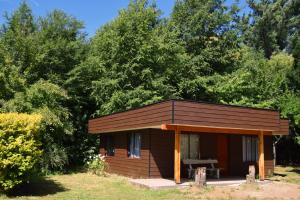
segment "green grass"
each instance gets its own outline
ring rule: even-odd
[[[16,190],[12,194],[0,196],[0,199],[52,199],[58,199],[63,200],[78,199],[82,200],[87,199],[109,199],[113,200],[122,199],[134,200],[151,199],[185,199],[187,194],[184,192],[176,189],[166,190],[152,190],[140,188],[136,186],[131,185],[125,178],[113,175],[106,177],[101,177],[86,173],[76,173],[74,174],[49,176],[44,179],[33,182]]]
[[[273,176],[270,179],[274,181],[288,182],[290,183],[299,184],[300,186],[300,166],[277,166],[276,168],[275,166],[275,171]]]
[[[232,196],[236,190],[241,191],[249,189],[241,187],[232,189],[209,187],[205,187],[201,189],[194,187],[186,189],[172,189],[152,190],[146,189],[131,185],[124,177],[113,175],[106,177],[101,177],[87,173],[72,173],[74,174],[58,175],[53,175],[38,179],[17,189],[9,195],[0,195],[0,199],[8,200],[9,199],[50,199],[69,200],[76,199],[80,200],[91,199],[98,199],[117,200],[121,199],[136,200],[161,199],[165,200],[194,199],[220,199],[234,199]],[[271,180],[283,182],[295,183],[300,185],[300,167],[285,167],[281,166],[275,168],[275,173]],[[260,193],[260,190],[254,188],[253,190]]]

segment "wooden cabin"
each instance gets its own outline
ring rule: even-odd
[[[174,178],[176,183],[180,183],[180,179],[188,176],[189,168],[197,167],[197,165],[214,163],[214,167],[219,170],[221,177],[241,176],[245,177],[248,172],[249,165],[255,165],[261,180],[273,173],[274,167],[272,140],[273,135],[288,135],[289,130],[288,120],[280,118],[279,112],[275,110],[254,108],[238,106],[181,100],[168,100],[138,108],[112,114],[89,120],[88,127],[89,134],[100,134],[100,154],[105,155],[108,163],[110,172],[136,178]]]

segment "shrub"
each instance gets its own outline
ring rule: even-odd
[[[94,174],[101,176],[105,175],[105,171],[107,170],[108,166],[106,162],[105,161],[105,157],[100,154],[92,156],[91,156],[87,162],[87,167],[88,171]]]
[[[30,114],[6,113],[4,114],[0,114],[0,189],[7,191],[11,189],[17,185],[23,182],[28,180],[32,174],[35,165],[38,161],[42,153],[43,152],[39,149],[40,143],[38,139],[38,134],[41,121],[41,116],[36,114],[28,115]]]

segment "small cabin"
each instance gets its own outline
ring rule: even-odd
[[[105,155],[111,173],[137,178],[174,178],[175,183],[180,183],[182,178],[190,178],[192,170],[199,166],[206,166],[208,171],[217,178],[239,176],[244,178],[250,165],[254,165],[261,181],[273,172],[274,168],[273,143],[273,135],[288,135],[289,129],[288,119],[280,119],[280,113],[275,110],[245,107],[239,106],[182,100],[168,100],[149,105],[92,119],[88,123],[88,133],[100,135],[100,154]]]

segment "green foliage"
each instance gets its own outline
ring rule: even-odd
[[[265,1],[261,0],[257,1],[253,0],[249,0],[248,2],[252,12],[247,16],[245,32],[245,42],[250,46],[263,50],[266,57],[270,58],[274,52],[278,52],[286,49],[292,52],[295,47],[296,38],[300,39],[299,38],[299,28],[300,23],[299,14],[299,9],[300,3],[296,0],[285,0]]]
[[[73,134],[73,129],[72,124],[70,121],[70,113],[65,107],[61,106],[67,101],[68,97],[65,91],[58,86],[47,81],[42,81],[42,80],[32,85],[24,92],[16,93],[14,98],[4,103],[2,110],[5,112],[17,112],[36,113],[40,113],[42,117],[41,130],[40,128],[43,153],[43,158],[41,162],[41,170],[46,173],[52,170],[62,170],[64,166],[68,163],[68,157],[63,144],[64,137]]]
[[[1,32],[1,40],[5,46],[7,53],[10,55],[12,64],[18,67],[20,72],[24,72],[25,69],[33,64],[37,49],[36,44],[35,34],[37,29],[32,12],[28,5],[24,1],[17,10],[10,16],[6,15],[7,23],[3,25]]]
[[[25,82],[23,78],[19,76],[19,72],[17,67],[13,64],[12,58],[11,58],[9,54],[8,56],[7,49],[0,39],[0,108],[1,106],[1,102],[4,101],[8,100],[13,97],[16,92],[24,90]]]
[[[290,117],[292,145],[298,140],[300,122],[299,97],[300,85],[299,0],[249,1],[250,13],[242,14],[238,6],[234,4],[227,6],[224,0],[177,0],[170,18],[163,18],[154,1],[140,0],[131,0],[127,8],[121,10],[116,18],[98,29],[97,33],[88,41],[83,30],[83,23],[61,11],[55,10],[42,17],[35,17],[25,1],[11,16],[6,15],[6,20],[0,31],[0,112],[39,113],[42,117],[40,128],[40,139],[43,152],[39,170],[45,173],[65,170],[66,166],[83,165],[87,156],[98,152],[99,137],[87,134],[87,121],[92,116],[101,115],[136,107],[169,98],[181,98],[280,109],[282,117]]]
[[[119,15],[115,20],[99,29],[97,33],[91,42],[91,48],[87,60],[80,65],[74,72],[83,83],[81,76],[86,77],[92,77],[84,86],[88,84],[87,89],[91,91],[90,94],[97,106],[96,110],[96,114],[105,114],[130,108],[150,103],[173,96],[176,90],[174,86],[170,81],[182,62],[181,57],[185,50],[178,45],[178,40],[175,32],[169,32],[169,27],[160,21],[160,13],[155,6],[149,4],[145,1],[132,1],[126,9],[121,10]],[[92,73],[90,76],[85,73]]]
[[[85,53],[87,48],[84,33],[80,30],[84,27],[81,22],[61,11],[55,10],[44,17],[35,18],[25,1],[11,16],[6,16],[7,21],[1,30],[0,41],[1,50],[0,51],[0,110],[3,112],[22,112],[31,113],[36,112],[40,113],[43,117],[41,132],[42,147],[44,151],[41,166],[42,171],[46,173],[55,170],[61,170],[69,163],[68,152],[74,130],[73,123],[77,124],[76,119],[73,119],[70,112],[75,105],[71,104],[66,90],[62,88],[71,70],[85,58]],[[82,135],[77,135],[77,137],[82,137]],[[83,123],[79,122],[81,127]]]
[[[36,25],[40,28],[36,35],[38,51],[35,57],[34,63],[26,69],[25,75],[29,82],[34,82],[43,79],[48,80],[55,84],[62,85],[68,77],[68,72],[72,70],[84,57],[85,50],[86,48],[84,42],[84,34],[79,30],[83,28],[83,23],[59,10],[55,10],[43,18],[39,18]]]
[[[27,180],[30,176],[32,171],[38,162],[42,153],[40,149],[41,142],[40,144],[38,133],[41,125],[41,115],[35,114],[30,115],[26,114],[10,113],[0,114],[0,188],[5,190],[9,190],[21,183]]]
[[[245,47],[242,52],[241,63],[241,67],[232,73],[223,76],[219,76],[218,79],[212,89],[217,94],[218,100],[225,103],[229,103],[259,107],[274,108],[279,108],[279,98],[286,93],[289,92],[289,75],[293,68],[293,57],[289,55],[282,53],[273,56],[269,59],[264,58],[262,54]]]
[[[108,169],[108,165],[105,161],[105,158],[99,154],[98,155],[94,155],[89,157],[88,162],[87,160],[86,164],[88,171],[99,176],[101,176],[105,175],[105,171]]]
[[[180,75],[181,79],[179,86],[180,96],[190,99],[214,101],[210,91],[205,86],[210,83],[209,77],[215,73],[231,72],[236,66],[239,59],[239,41],[237,25],[238,18],[237,15],[238,9],[236,6],[228,7],[224,5],[224,1],[220,0],[177,0],[171,17],[171,21],[178,33],[179,39],[183,41],[183,44],[189,57],[184,66],[184,69]]]

